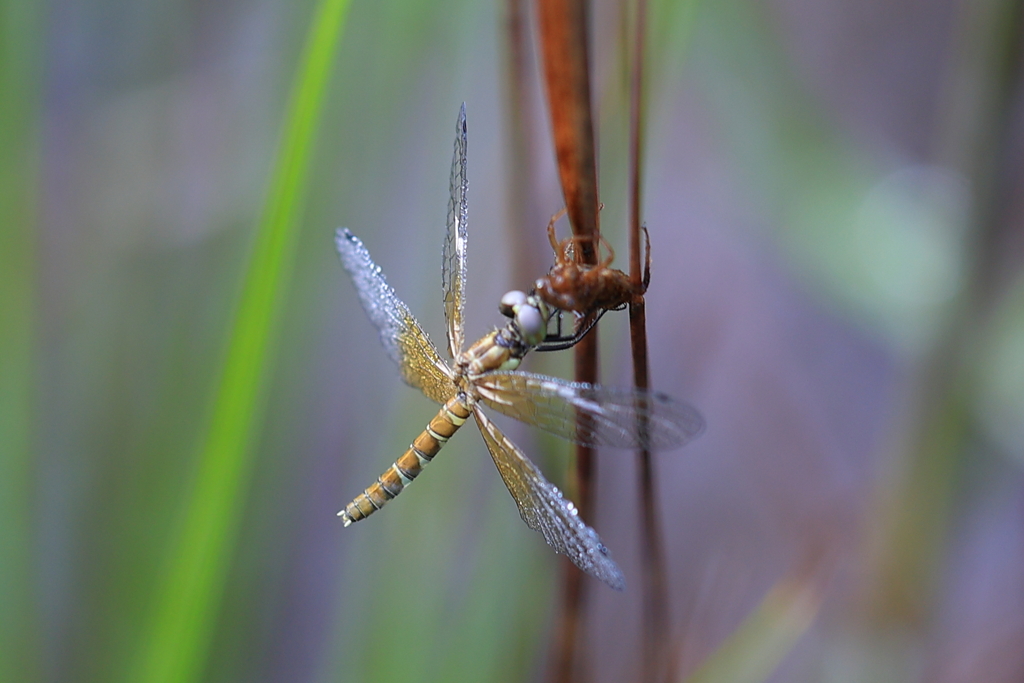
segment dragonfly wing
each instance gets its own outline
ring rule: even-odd
[[[345,228],[336,231],[336,245],[344,267],[351,277],[358,293],[362,306],[379,332],[381,341],[391,359],[399,366],[403,379],[409,384],[422,390],[427,397],[442,404],[455,395],[456,390],[452,380],[452,372],[404,303],[396,295],[387,282],[379,266],[374,263],[362,242]]]
[[[577,509],[554,485],[547,481],[540,470],[476,407],[474,413],[483,438],[502,478],[518,507],[522,518],[529,527],[541,533],[548,544],[556,551],[566,556],[582,570],[603,581],[616,590],[624,589],[624,576],[595,532],[579,518]]]
[[[463,324],[464,300],[464,289],[466,278],[467,217],[468,213],[467,196],[468,185],[467,168],[467,138],[465,104],[463,103],[457,121],[450,181],[450,198],[447,217],[447,232],[442,255],[442,282],[449,351],[452,358],[456,357],[462,348],[464,339]]]
[[[680,447],[700,434],[704,428],[704,421],[695,408],[661,393],[630,389],[616,389],[529,373],[496,371],[484,375],[474,383],[483,402],[496,411],[574,442],[592,446],[609,446],[623,448],[647,447],[652,450],[665,450]]]

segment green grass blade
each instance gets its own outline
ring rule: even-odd
[[[686,683],[758,683],[767,680],[811,625],[818,613],[823,597],[821,589],[811,578],[790,578],[779,581],[749,616],[718,650],[707,659],[698,671],[686,679]]]
[[[0,4],[0,111],[0,273],[0,681],[29,681],[38,678],[40,661],[37,615],[33,598],[39,594],[33,584],[32,526],[34,438],[34,390],[36,363],[33,329],[35,325],[36,203],[38,196],[38,138],[35,128],[39,104],[38,77],[40,54],[39,12],[33,2],[19,1]]]
[[[343,30],[349,0],[322,0],[314,17],[287,112],[283,137],[227,346],[226,356],[215,390],[211,421],[200,447],[197,477],[185,508],[181,527],[172,545],[166,570],[155,597],[155,607],[130,681],[148,683],[192,682],[202,676],[234,546],[252,460],[253,446],[264,406],[265,389],[277,336],[282,302],[290,281],[311,151],[334,56]]]

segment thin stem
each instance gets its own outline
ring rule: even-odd
[[[669,619],[665,555],[655,480],[655,464],[649,449],[638,451],[639,491],[641,506],[641,546],[643,574],[643,650],[641,680],[654,682],[667,681],[669,674]],[[644,113],[643,86],[647,0],[636,0],[631,58],[629,98],[629,256],[630,278],[635,293],[643,291],[640,241],[642,170],[642,160],[644,145]],[[641,294],[629,306],[630,332],[634,386],[646,390],[650,385],[647,348],[645,303]],[[640,435],[646,432],[646,424],[637,424]]]
[[[594,136],[589,77],[588,38],[588,7],[585,0],[539,0],[536,5],[545,77],[560,179],[572,229],[577,237],[591,237],[598,232],[598,192]],[[557,634],[553,640],[551,680],[561,683],[578,679],[580,671],[573,663],[584,660],[578,649],[580,626],[584,620],[585,588],[579,569],[571,565],[566,575]],[[595,466],[592,449],[576,446],[576,501],[584,519],[592,521]],[[577,381],[597,382],[597,335],[589,334],[575,349]],[[594,239],[581,241],[577,256],[582,263],[594,265],[598,262]]]
[[[505,0],[506,51],[506,88],[508,127],[507,144],[509,185],[509,199],[507,213],[507,223],[510,238],[508,243],[511,250],[512,273],[515,281],[525,282],[543,269],[542,258],[528,239],[523,239],[521,235],[544,221],[544,212],[539,209],[537,185],[537,143],[539,131],[532,115],[536,108],[536,98],[531,86],[534,66],[531,57],[529,26],[530,21],[528,0]]]

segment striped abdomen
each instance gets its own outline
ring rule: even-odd
[[[466,422],[471,413],[463,397],[456,396],[446,403],[404,454],[397,459],[375,482],[338,513],[346,526],[363,519],[382,507],[414,480],[454,433]]]

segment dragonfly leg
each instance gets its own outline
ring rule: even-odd
[[[561,318],[559,318],[559,325],[556,333],[548,335],[542,343],[534,349],[539,352],[545,352],[565,350],[574,346],[586,336],[608,309],[601,308],[591,311],[585,315],[578,316],[574,331],[571,335],[564,334],[561,329]]]
[[[601,269],[608,268],[613,261],[615,256],[614,250],[609,241],[605,238],[603,233],[597,234],[598,240],[598,244],[606,249],[607,253],[607,257],[605,259],[601,260],[597,267]]]
[[[555,253],[556,261],[561,261],[564,255],[556,238],[555,233],[555,223],[559,220],[566,214],[567,208],[563,207],[560,211],[556,212],[551,218],[547,227],[547,232],[551,246]]]

